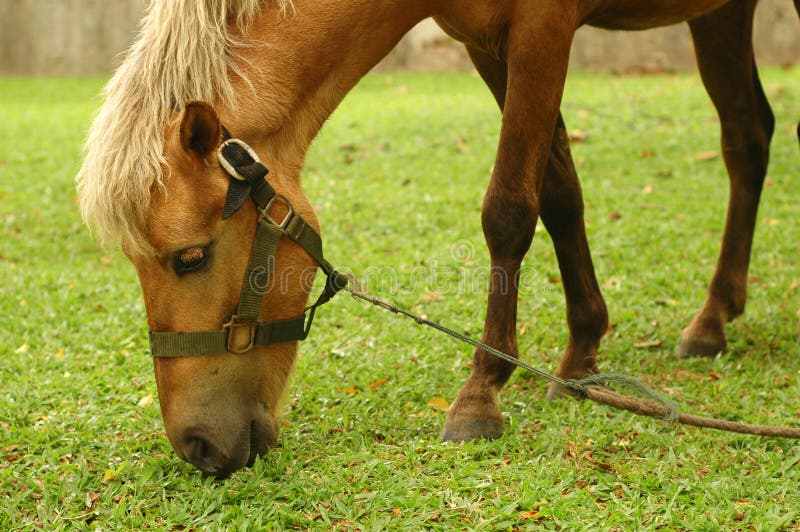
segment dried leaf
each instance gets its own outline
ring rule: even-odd
[[[709,151],[701,152],[695,154],[694,159],[697,161],[705,161],[714,159],[718,157],[719,153],[714,150]]]
[[[24,343],[15,350],[15,354],[24,354],[28,352],[29,350],[29,345],[26,343]]]
[[[358,392],[358,388],[354,386],[344,389],[345,393],[354,394]]]
[[[374,382],[367,387],[369,389],[375,389],[379,387],[388,382],[388,380],[384,378],[383,378]]]
[[[104,470],[104,475],[103,473],[102,481],[107,483],[116,479],[118,475],[117,471],[108,468]]]
[[[105,266],[107,266],[111,264],[112,263],[112,259],[111,258],[107,256],[104,256],[100,258],[100,263]]]
[[[62,346],[60,349],[59,347],[54,355],[55,358],[61,358],[64,356],[65,352],[64,348]]]
[[[619,220],[622,216],[620,212],[618,211],[611,211],[609,214],[609,219],[614,220]]]
[[[435,409],[443,411],[447,411],[449,407],[449,403],[443,398],[439,397],[435,397],[428,402],[427,405]]]
[[[531,510],[533,511],[528,511],[523,513],[519,515],[519,520],[539,520],[544,517],[540,512],[536,510]]]
[[[635,343],[632,345],[636,348],[645,348],[658,347],[662,345],[662,341],[660,340],[650,340],[652,341],[648,341]]]
[[[393,517],[398,517],[402,514],[402,510],[399,508],[394,508],[392,511],[392,512]]]
[[[96,504],[99,497],[96,492],[90,491],[86,493],[84,504],[87,510],[91,510],[95,508]]]
[[[569,132],[569,140],[574,143],[580,143],[585,141],[588,137],[588,133],[586,131],[575,129]]]
[[[149,394],[144,396],[138,401],[137,406],[140,407],[144,407],[148,406],[152,404],[154,399],[152,394]]]
[[[443,299],[443,297],[439,294],[435,292],[426,292],[428,293],[422,295],[421,298],[426,303],[438,301]]]

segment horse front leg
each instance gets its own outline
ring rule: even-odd
[[[556,374],[563,379],[579,379],[597,371],[597,352],[602,338],[608,327],[608,313],[595,274],[585,229],[582,192],[569,147],[568,134],[563,119],[559,116],[541,196],[541,217],[552,239],[558,262],[565,296],[569,337],[567,345]],[[554,399],[567,392],[562,385],[552,382],[548,392],[548,399]]]
[[[507,71],[501,72],[501,61],[475,62],[504,111],[496,163],[482,207],[482,226],[491,257],[491,268],[487,312],[483,336],[484,343],[517,356],[516,326],[518,281],[521,262],[531,243],[540,211],[540,198],[546,167],[556,125],[574,26],[564,26],[563,11],[556,13],[540,10],[528,20],[520,16],[508,36]],[[503,418],[498,405],[498,394],[513,372],[514,366],[479,349],[475,351],[471,373],[449,410],[441,437],[446,440],[460,441],[469,439],[498,437],[503,431]],[[501,82],[508,84],[504,96],[496,84]]]

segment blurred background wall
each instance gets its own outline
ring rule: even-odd
[[[0,74],[56,76],[107,75],[119,60],[119,56],[135,37],[138,24],[148,0],[0,0]],[[657,72],[694,69],[694,58],[688,31],[684,24],[645,32],[612,32],[587,28],[580,29],[573,44],[571,66],[585,69],[620,72]],[[471,69],[463,48],[444,36],[432,21],[426,21],[413,30],[378,68],[385,70],[400,69],[430,71]],[[787,65],[800,63],[800,23],[791,0],[761,0],[757,13],[755,33],[755,46],[759,64]]]

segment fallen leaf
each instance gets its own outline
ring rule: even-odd
[[[345,393],[354,394],[358,392],[358,388],[354,386],[344,389]]]
[[[716,381],[720,380],[720,376],[713,371],[710,371],[709,374],[710,379],[714,381]]]
[[[711,160],[717,158],[720,154],[716,151],[712,150],[710,151],[700,152],[694,155],[694,159],[697,161],[704,161]]]
[[[55,358],[61,358],[64,356],[65,352],[64,348],[62,347],[63,348],[58,348],[55,354],[54,355]]]
[[[443,297],[439,294],[435,292],[429,292],[427,293],[422,295],[421,298],[424,302],[433,302],[438,301],[443,299]]]
[[[638,154],[640,158],[651,158],[655,155],[654,151],[650,150],[641,150]]]
[[[103,473],[102,481],[107,483],[116,479],[118,475],[119,474],[115,471],[108,468],[104,470],[104,475]]]
[[[447,411],[449,407],[449,403],[444,399],[440,397],[435,397],[428,402],[427,405],[435,409],[442,411]]]
[[[653,186],[651,185],[647,185],[643,188],[642,192],[645,194],[651,194],[654,190]]]
[[[392,510],[392,514],[394,517],[398,517],[402,514],[402,510],[399,508],[395,508]]]
[[[461,153],[465,153],[469,152],[469,148],[466,143],[466,140],[462,137],[460,136],[456,138],[456,144],[457,148]]]
[[[93,510],[96,505],[99,497],[94,491],[90,491],[86,493],[85,500],[85,506],[87,510]]]
[[[148,406],[152,404],[154,399],[152,394],[149,394],[144,396],[138,401],[137,406],[140,407],[144,407]]]
[[[619,220],[622,216],[620,212],[618,211],[611,211],[609,214],[609,219],[614,220]]]
[[[586,131],[575,129],[569,132],[569,140],[574,143],[580,143],[585,141],[588,137],[588,133]]]
[[[19,347],[15,350],[15,354],[24,354],[28,352],[29,350],[29,346],[26,342]]]
[[[650,340],[652,341],[648,341],[635,343],[632,345],[636,348],[644,348],[657,347],[663,344],[661,340]]]
[[[519,520],[541,520],[544,516],[538,511],[534,510],[532,511],[525,512],[519,515]]]
[[[375,389],[379,387],[388,382],[388,380],[384,378],[383,378],[374,382],[368,386],[368,389]]]
[[[111,264],[112,262],[111,258],[107,256],[104,256],[100,258],[100,263],[103,265],[107,266]]]

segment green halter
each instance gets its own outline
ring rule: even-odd
[[[317,307],[327,302],[349,282],[347,277],[335,271],[323,257],[321,237],[293,208],[285,197],[277,193],[265,179],[268,171],[251,148],[241,140],[231,137],[227,130],[223,129],[223,142],[218,151],[219,163],[231,177],[222,219],[230,218],[244,203],[248,197],[253,199],[260,213],[257,227],[236,313],[218,330],[178,332],[149,331],[151,356],[160,357],[180,357],[226,353],[245,353],[256,347],[302,340],[307,337]],[[274,266],[278,243],[284,235],[302,247],[327,276],[325,287],[316,302],[300,316],[285,320],[269,322],[258,322],[264,294],[264,282],[252,282],[257,278],[261,281],[264,274],[269,274]],[[276,202],[283,203],[288,210],[282,221],[274,220],[268,212]]]

